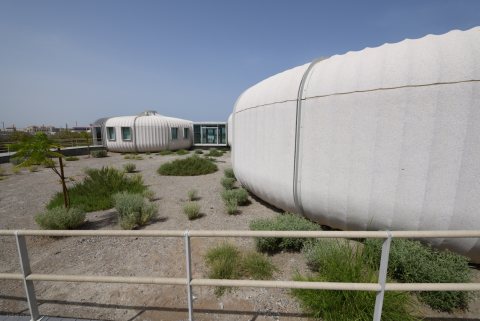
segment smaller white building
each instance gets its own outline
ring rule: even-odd
[[[193,124],[191,121],[163,116],[154,111],[147,111],[135,116],[127,116],[115,117],[107,119],[105,123],[105,142],[108,150],[118,152],[152,152],[166,150],[188,149],[192,146],[193,138]]]

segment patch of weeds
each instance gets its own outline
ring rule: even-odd
[[[190,201],[194,201],[198,199],[198,193],[196,189],[190,189],[187,194],[188,198]]]
[[[173,154],[174,153],[170,150],[162,150],[164,151],[160,151],[158,154],[162,156],[165,156]]]
[[[131,159],[138,160],[143,160],[144,158],[140,155],[136,155]]]
[[[228,178],[231,178],[236,180],[236,178],[234,172],[232,168],[228,168],[224,170],[224,176]]]
[[[184,149],[179,149],[181,150],[177,150],[176,153],[178,155],[185,155],[189,154],[189,151],[188,151]]]
[[[401,282],[412,283],[467,283],[471,282],[471,270],[468,265],[468,258],[449,251],[441,251],[433,248],[418,241],[399,239],[393,239],[391,245],[388,270],[391,277]],[[452,291],[448,292],[433,292],[417,292],[418,298],[433,309],[441,311],[450,312],[456,309],[467,310],[469,302],[474,295],[470,292],[461,291],[457,292]],[[379,266],[381,253],[382,241],[374,239],[366,239],[365,244],[366,261],[374,268]]]
[[[93,150],[95,151],[91,151],[90,155],[94,158],[100,158],[107,157],[108,155],[107,151],[105,150]]]
[[[64,158],[66,159],[64,160],[69,161],[78,161],[79,159],[78,157],[74,156],[69,156]]]
[[[147,201],[141,194],[130,193],[126,191],[115,194],[113,197],[116,209],[119,215],[119,222],[122,229],[131,229],[146,225],[157,215],[158,209],[156,205]]]
[[[0,177],[2,177],[6,175],[6,171],[5,168],[0,166]]]
[[[225,190],[232,190],[234,187],[236,180],[233,178],[227,177],[223,177],[221,180],[221,184]]]
[[[229,215],[234,215],[238,213],[238,202],[236,198],[229,198],[225,200],[225,204],[226,210]]]
[[[130,154],[126,154],[124,157],[124,159],[131,160],[129,159],[134,159],[135,157],[135,156]]]
[[[136,171],[136,165],[132,163],[127,163],[123,165],[124,171],[128,173],[132,173]]]
[[[155,199],[155,194],[152,190],[148,189],[147,189],[142,192],[142,195],[150,201],[154,201]]]
[[[315,252],[315,265],[320,267],[320,273],[308,276],[303,276],[297,273],[294,277],[294,281],[329,282],[350,282],[377,283],[378,271],[365,264],[362,251],[345,240],[323,240],[315,242],[309,250]],[[376,292],[358,291],[334,291],[299,289],[291,289],[292,295],[299,300],[303,309],[313,317],[327,321],[345,321],[356,320],[363,321],[372,320],[376,296]],[[412,314],[413,306],[410,294],[403,292],[393,292],[387,291],[384,298],[382,314],[382,320],[389,321],[408,321],[419,320]]]
[[[29,166],[28,169],[30,172],[37,172],[39,169],[40,168],[36,165],[31,165],[33,166]]]
[[[174,176],[192,176],[203,175],[207,174],[212,173],[218,170],[217,165],[208,160],[199,157],[195,155],[182,159],[178,159],[161,165],[157,172],[161,175]]]
[[[13,174],[17,175],[20,174],[21,174],[21,168],[14,166],[12,169]]]
[[[203,150],[199,149],[197,149],[193,152],[196,154],[200,154],[199,155],[204,153]]]
[[[223,156],[223,152],[222,152],[219,150],[215,148],[210,148],[208,154],[206,154],[206,156],[211,157],[219,157]]]
[[[243,188],[237,188],[239,189],[225,190],[223,191],[221,195],[224,202],[227,202],[228,200],[233,198],[237,200],[237,204],[241,206],[246,205],[247,205],[249,201],[248,198],[248,192]]]
[[[147,189],[140,175],[135,175],[127,176],[124,172],[114,168],[108,167],[104,167],[101,169],[85,169],[87,175],[81,183],[77,183],[71,188],[69,188],[70,202],[71,205],[81,207],[88,212],[112,208],[114,204],[112,196],[118,192],[127,191],[133,193],[142,193]],[[50,209],[59,206],[63,204],[63,193],[57,193],[50,201],[46,207]]]
[[[271,219],[259,219],[251,221],[249,226],[251,230],[272,231],[312,231],[321,230],[320,226],[300,216],[288,212]],[[275,253],[279,252],[283,250],[288,251],[300,251],[308,239],[304,238],[277,238],[261,237],[255,239],[257,249],[262,252]]]
[[[199,218],[200,216],[200,205],[196,202],[192,201],[185,204],[184,203],[183,210],[184,212],[187,216],[189,220],[193,220]]]
[[[233,279],[246,278],[267,279],[271,278],[276,269],[275,267],[268,258],[260,254],[252,252],[246,253],[242,253],[238,248],[233,245],[228,243],[224,243],[209,249],[205,257],[206,262],[209,269],[208,277],[214,279]],[[232,289],[225,287],[217,287],[215,290],[215,294],[219,296],[223,295],[226,291]]]
[[[62,206],[59,206],[54,208],[49,209],[42,213],[35,216],[35,222],[43,229],[53,230],[57,230],[74,229],[82,225],[85,221],[86,214],[82,209],[75,207],[71,207],[68,209]]]

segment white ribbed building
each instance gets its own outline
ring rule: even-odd
[[[467,31],[454,31],[439,36],[433,35],[334,56],[291,69],[271,77],[246,90],[237,100],[232,117],[233,129],[232,160],[235,173],[240,182],[259,197],[280,208],[303,214],[320,223],[346,230],[451,230],[480,228],[480,26]],[[476,239],[435,239],[432,244],[439,247],[446,247],[469,256],[476,262],[480,262],[480,242]]]
[[[108,118],[104,123],[105,137],[104,142],[108,150],[118,152],[149,152],[165,150],[169,150],[186,149],[192,147],[193,135],[193,124],[191,121],[163,116],[154,111],[148,111],[136,116],[125,116]]]

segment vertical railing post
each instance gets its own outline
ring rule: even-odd
[[[40,316],[39,313],[35,293],[33,281],[27,280],[26,277],[31,274],[31,270],[29,260],[25,238],[23,235],[19,235],[17,230],[15,231],[15,235],[21,270],[23,276],[23,280],[27,299],[28,306],[30,313],[31,317],[31,321],[38,321]]]
[[[191,254],[190,239],[189,232],[187,229],[184,233],[185,252],[186,260],[187,285],[188,305],[188,312],[189,316],[188,320],[193,321],[193,298],[191,282],[192,278],[191,265]]]
[[[385,286],[387,278],[388,265],[390,249],[392,236],[390,231],[386,231],[388,237],[384,241],[382,245],[380,264],[379,271],[378,282],[380,286],[380,291],[377,292],[375,304],[374,316],[373,321],[381,321],[381,318],[384,298],[385,290]]]

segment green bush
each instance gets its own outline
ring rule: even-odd
[[[227,212],[229,215],[233,215],[237,214],[238,210],[238,202],[236,198],[230,198],[226,200],[225,201],[225,205]]]
[[[232,168],[228,168],[224,170],[224,176],[230,178],[237,180],[236,179],[234,172]]]
[[[184,203],[183,210],[184,212],[187,216],[189,220],[193,220],[199,218],[200,216],[200,207],[198,203],[193,201],[185,204]]]
[[[132,157],[132,159],[137,160],[143,160],[144,158],[140,155],[136,155]]]
[[[195,154],[203,154],[204,153],[203,150],[199,149],[197,149],[193,152],[195,152]]]
[[[212,173],[218,170],[217,165],[210,161],[199,157],[195,155],[182,159],[178,159],[161,165],[157,172],[161,175],[178,176],[192,176],[203,175],[207,174]]]
[[[225,190],[223,191],[221,195],[225,203],[227,203],[229,199],[233,198],[237,200],[237,204],[241,206],[246,205],[247,205],[249,201],[248,198],[248,192],[243,188],[237,188],[239,189]]]
[[[197,200],[198,196],[198,194],[197,190],[193,189],[190,189],[187,194],[188,198],[190,201],[194,201]]]
[[[116,193],[113,197],[116,209],[119,215],[120,226],[124,229],[134,229],[132,228],[143,226],[149,223],[151,219],[156,216],[158,209],[156,205],[147,201],[143,196],[144,195],[125,192]]]
[[[468,265],[468,259],[460,255],[447,251],[439,251],[418,241],[399,239],[393,239],[391,245],[388,270],[391,277],[401,282],[414,283],[466,283],[471,282],[471,271]],[[470,292],[455,292],[417,292],[418,298],[435,310],[450,312],[456,309],[467,309],[472,296]],[[366,259],[374,268],[379,266],[381,252],[382,240],[369,239],[365,241],[365,255]]]
[[[267,279],[271,277],[276,268],[267,257],[257,253],[242,253],[233,245],[228,243],[224,243],[213,248],[208,251],[205,257],[206,262],[209,269],[208,277],[214,279],[233,279],[246,278]],[[220,296],[229,288],[223,287],[216,287],[215,292],[216,296]]]
[[[215,148],[212,148],[210,149],[208,154],[206,154],[206,156],[211,157],[219,157],[223,155],[223,152],[222,152]]]
[[[65,160],[68,161],[78,161],[79,159],[78,157],[74,156],[68,156],[70,157],[65,157]]]
[[[118,192],[127,191],[131,193],[142,193],[147,189],[140,175],[127,176],[123,171],[108,167],[104,167],[101,169],[86,169],[87,177],[80,183],[75,184],[72,188],[69,188],[70,202],[71,205],[83,208],[87,212],[112,208],[114,204],[112,196]],[[47,206],[48,210],[63,204],[63,193],[57,193],[50,201]]]
[[[221,180],[221,184],[224,188],[226,190],[232,190],[234,188],[235,182],[236,180],[232,178],[227,177],[223,177]]]
[[[106,150],[93,150],[95,151],[91,151],[90,155],[95,158],[100,158],[107,157],[108,155]]]
[[[276,231],[310,231],[321,230],[320,226],[304,218],[294,214],[288,212],[271,219],[258,219],[250,222],[250,229],[253,230]],[[277,238],[261,237],[255,239],[257,249],[262,252],[276,253],[283,250],[290,251],[300,251],[308,239],[304,238]]]
[[[46,210],[44,213],[39,214],[35,216],[35,220],[38,225],[43,229],[55,230],[59,230],[74,229],[82,225],[85,221],[86,214],[82,209],[74,207],[67,208],[61,206]]]
[[[126,154],[124,157],[124,159],[129,159],[127,160],[131,159],[134,159],[134,155]]]
[[[300,281],[325,282],[348,282],[377,283],[378,272],[365,263],[362,252],[347,241],[320,241],[316,242],[310,250],[315,252],[316,265],[321,267],[320,272],[310,276],[295,275],[293,280]],[[376,292],[355,291],[293,289],[292,294],[300,301],[302,308],[316,318],[320,318],[325,321],[348,321],[355,320],[362,321],[373,320]],[[403,321],[418,320],[411,314],[412,308],[412,302],[409,294],[400,292],[385,292],[382,314],[382,320],[389,321]]]
[[[157,154],[164,156],[173,154],[174,153],[170,150],[164,150],[162,151],[161,151]]]
[[[184,149],[179,149],[181,150],[177,150],[176,153],[178,155],[184,155],[189,154],[189,151],[188,151]]]
[[[127,163],[123,165],[124,171],[128,173],[132,173],[135,172],[136,168],[136,165],[132,163]]]
[[[142,192],[142,195],[150,201],[153,201],[155,198],[155,194],[152,190],[146,189]]]

